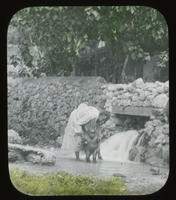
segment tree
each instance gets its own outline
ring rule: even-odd
[[[113,58],[113,64],[112,75],[117,73],[120,78],[122,72],[124,73],[123,67],[126,66],[129,57],[135,60],[146,60],[155,53],[160,53],[163,58],[158,65],[163,67],[168,61],[168,34],[167,25],[163,16],[160,12],[150,7],[132,6],[108,6],[68,7],[32,7],[21,10],[15,14],[11,21],[10,25],[16,26],[21,35],[21,39],[19,45],[22,58],[26,64],[31,70],[34,73],[46,72],[47,75],[51,75],[59,73],[65,75],[75,74],[77,70],[77,63],[82,55],[87,55],[90,51],[89,45],[92,40],[96,44],[100,41],[104,41],[108,50]],[[96,68],[94,72],[98,72]]]

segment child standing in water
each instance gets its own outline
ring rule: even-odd
[[[70,116],[66,127],[64,136],[61,148],[63,150],[68,150],[73,152],[74,150],[76,157],[76,159],[79,160],[79,153],[82,149],[82,139],[86,137],[85,136],[86,132],[95,132],[96,130],[96,122],[99,116],[99,112],[100,113],[95,107],[91,106],[89,106],[85,103],[81,103],[78,107],[78,108],[73,111]],[[98,154],[99,159],[102,159],[99,151]]]

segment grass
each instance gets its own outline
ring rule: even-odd
[[[120,179],[116,177],[113,177],[101,179],[97,179],[93,177],[82,175],[74,176],[71,174],[66,172],[62,172],[53,174],[44,174],[42,175],[30,174],[24,171],[17,169],[14,169],[10,170],[10,175],[11,181],[16,189],[22,193],[34,196],[41,196],[45,195],[45,196],[68,195],[123,195],[126,191],[126,186],[124,182]]]

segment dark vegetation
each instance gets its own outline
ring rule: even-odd
[[[68,76],[82,75],[89,76],[102,76],[108,81],[116,83],[130,81],[143,76],[143,65],[154,55],[158,55],[160,58],[156,66],[158,73],[168,66],[168,31],[166,22],[163,15],[158,11],[150,7],[134,6],[94,6],[82,7],[77,6],[65,7],[31,7],[21,10],[14,15],[9,25],[9,42],[14,43],[14,35],[10,33],[12,28],[16,28],[18,32],[17,43],[20,50],[20,55],[25,65],[28,66],[31,72],[35,76],[40,76],[41,73],[46,73],[47,76],[59,75]],[[129,76],[126,71],[127,67],[131,74]]]

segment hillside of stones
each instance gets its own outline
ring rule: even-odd
[[[127,84],[115,84],[107,83],[102,77],[45,77],[36,79],[30,78],[12,78],[8,77],[8,129],[12,129],[17,132],[22,139],[22,143],[32,145],[41,146],[60,147],[65,128],[70,114],[81,102],[87,102],[91,105],[95,106],[101,111],[107,111],[110,115],[110,119],[101,125],[101,130],[102,138],[106,138],[121,131],[133,129],[137,129],[139,134],[130,152],[130,160],[143,162],[158,166],[168,166],[169,162],[169,132],[168,107],[167,108],[169,97],[169,82],[152,82],[144,83],[142,79],[138,79],[131,83]],[[131,106],[138,107],[152,107],[153,109],[152,115],[148,118],[136,116],[121,116],[113,113],[113,105],[119,105],[123,107]]]
[[[57,146],[56,139],[64,134],[64,130],[66,126],[70,113],[82,102],[87,102],[91,105],[95,106],[100,110],[104,109],[105,100],[106,100],[101,88],[102,85],[105,84],[105,80],[100,77],[68,77],[70,78],[62,77],[46,77],[44,78],[35,79],[31,78],[18,78],[14,79],[12,78],[8,80],[8,129],[12,129],[19,133],[23,140],[25,144],[36,145],[34,144],[42,145]]]
[[[103,126],[102,132],[106,135],[112,135],[121,131],[132,129],[138,129],[138,136],[130,152],[129,157],[130,160],[143,162],[148,163],[155,166],[169,166],[169,81],[164,82],[148,82],[144,83],[142,79],[140,78],[135,81],[129,84],[106,84],[103,86],[103,91],[107,98],[104,108],[111,113],[111,117]],[[129,106],[151,108],[153,109],[151,117],[143,117],[135,116],[135,112],[133,116],[125,116],[118,115],[113,113],[113,109],[115,105],[119,105],[125,108]]]

